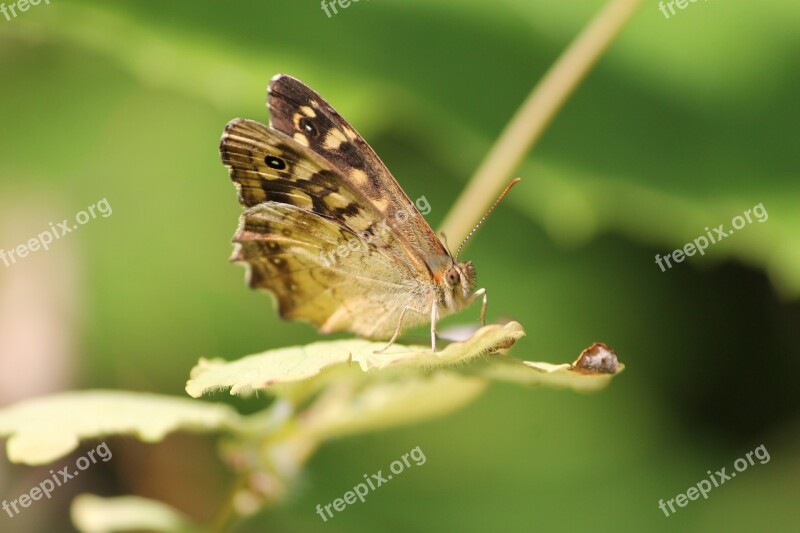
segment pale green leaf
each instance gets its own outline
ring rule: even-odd
[[[230,362],[222,360],[201,360],[192,371],[185,390],[191,397],[198,397],[205,393],[216,390],[230,388],[232,394],[243,394],[275,385],[303,381],[318,375],[325,369],[355,363],[365,372],[393,367],[417,367],[432,368],[462,363],[479,356],[509,347],[525,333],[522,326],[514,321],[505,325],[492,325],[482,328],[466,341],[452,343],[439,352],[432,353],[429,347],[393,345],[384,353],[374,353],[385,346],[386,342],[373,342],[362,340],[346,340],[318,342],[307,345],[272,350]]]
[[[209,432],[228,428],[238,423],[239,415],[229,406],[193,401],[182,398],[142,393],[96,390],[70,392],[23,401],[0,410],[0,437],[8,436],[7,453],[12,463],[45,464],[65,455],[76,449],[81,439],[129,433],[146,442],[154,442],[163,439],[168,433],[179,430]]]
[[[298,430],[319,439],[323,439],[367,431],[373,431],[445,415],[466,405],[479,396],[486,388],[488,381],[479,377],[470,377],[447,371],[439,371],[428,377],[407,376],[403,379],[387,382],[376,382],[359,390],[345,382],[328,389],[324,397],[302,416]]]
[[[71,506],[71,518],[74,526],[83,533],[107,533],[129,531],[182,532],[197,531],[198,527],[192,524],[183,514],[166,504],[161,502],[134,496],[104,498],[89,494],[81,494],[74,499]]]

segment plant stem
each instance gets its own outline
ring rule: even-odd
[[[641,4],[643,0],[611,0],[562,54],[528,96],[506,127],[477,170],[445,219],[441,229],[454,242],[459,242],[467,235],[509,180],[511,174],[519,165],[564,103]]]
[[[247,480],[246,475],[239,474],[236,479],[222,506],[217,513],[212,522],[211,527],[211,532],[216,533],[224,533],[230,531],[233,525],[239,518],[235,510],[235,500],[237,493],[247,485]]]

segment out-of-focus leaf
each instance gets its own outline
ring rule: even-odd
[[[198,531],[198,527],[194,525],[181,513],[163,502],[132,496],[104,498],[89,494],[81,494],[74,499],[71,506],[71,518],[74,526],[83,533],[108,533],[128,531],[183,532]]]
[[[293,420],[289,430],[271,435],[270,446],[264,446],[258,441],[254,448],[252,442],[228,441],[223,445],[230,464],[249,475],[252,481],[243,493],[244,514],[250,513],[248,504],[260,500],[271,501],[283,499],[287,489],[287,480],[293,479],[316,449],[327,440],[348,435],[376,431],[443,416],[466,405],[482,394],[489,382],[482,377],[461,375],[454,372],[439,370],[429,376],[393,374],[396,379],[387,381],[375,380],[342,379],[328,384],[311,405]]]
[[[194,401],[182,398],[142,393],[95,390],[70,392],[23,401],[0,410],[0,436],[8,436],[7,453],[9,460],[16,463],[45,464],[76,450],[81,439],[101,437],[120,434],[130,434],[146,442],[157,442],[169,433],[178,430],[200,432],[211,432],[233,427],[240,422],[240,416],[229,406]]]
[[[367,431],[373,431],[445,415],[467,404],[479,396],[489,383],[484,379],[459,375],[453,372],[439,371],[429,377],[414,377],[388,382],[378,382],[367,386],[360,390],[355,390],[346,383],[332,387],[326,391],[324,401],[318,401],[312,409],[304,413],[299,426],[302,431],[319,439],[323,439]]]
[[[794,230],[800,225],[800,215],[796,207],[799,189],[784,176],[772,176],[778,185],[759,191],[737,190],[734,185],[726,186],[724,192],[701,192],[696,185],[684,193],[669,191],[635,174],[606,175],[549,162],[527,163],[519,173],[525,176],[537,176],[509,198],[542,225],[553,239],[567,246],[582,245],[604,232],[617,232],[643,243],[658,246],[664,256],[698,238],[704,238],[708,243],[702,254],[694,253],[680,264],[672,262],[672,268],[665,268],[664,276],[676,268],[704,268],[728,259],[735,258],[764,270],[778,287],[791,296],[800,295],[800,233]],[[707,234],[721,224],[729,236],[716,242],[708,242]],[[751,221],[738,229],[733,228],[733,219],[746,213]],[[653,257],[647,259],[654,269],[659,269]],[[686,170],[690,175],[698,170]]]

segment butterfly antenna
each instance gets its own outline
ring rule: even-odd
[[[458,249],[455,258],[456,263],[460,254],[466,243],[483,223],[487,219],[513,186],[521,180],[518,176],[509,183],[492,206],[480,220],[472,230],[462,242]]]

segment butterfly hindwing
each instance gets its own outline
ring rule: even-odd
[[[276,295],[280,316],[289,319],[303,319],[315,324],[323,333],[346,329],[365,337],[380,338],[391,334],[403,307],[413,303],[416,284],[385,255],[381,247],[369,247],[353,233],[332,220],[300,207],[268,201],[251,208],[244,213],[234,240],[236,247],[232,260],[246,263],[248,267],[248,282],[251,287],[269,290]],[[325,254],[340,247],[342,241],[359,243],[364,248],[344,257]]]

